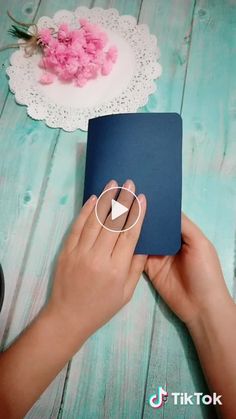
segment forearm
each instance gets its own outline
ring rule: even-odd
[[[45,389],[73,355],[82,345],[85,339],[83,336],[74,336],[63,323],[60,318],[53,314],[46,307],[32,324],[14,344],[0,356],[0,412],[6,411],[5,416],[0,416],[8,419],[22,418]]]
[[[201,314],[197,320],[188,325],[189,330],[197,350],[201,364],[209,386],[212,391],[222,396],[221,398],[222,404],[219,408],[221,415],[225,418],[235,419],[236,415],[235,396],[236,392],[236,307],[232,299],[229,298],[221,302],[213,301],[211,305],[207,311]]]

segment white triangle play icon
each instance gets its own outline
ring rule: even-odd
[[[112,204],[111,219],[114,220],[125,213],[129,211],[128,208],[113,199],[112,200]]]

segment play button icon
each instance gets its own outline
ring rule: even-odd
[[[141,212],[141,206],[138,198],[133,191],[124,187],[117,186],[109,188],[102,192],[98,199],[96,203],[95,210],[95,214],[99,224],[107,230],[113,232],[124,232],[132,228],[137,222],[140,216]]]
[[[121,216],[122,215],[129,211],[129,209],[117,201],[116,202],[113,198],[112,200],[112,204],[111,219],[114,220]]]

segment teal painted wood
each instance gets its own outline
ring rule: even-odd
[[[219,1],[210,4],[202,0],[197,3],[194,34],[183,106],[183,115],[185,123],[184,160],[184,173],[186,181],[186,186],[184,190],[184,205],[189,206],[189,211],[214,243],[219,253],[226,280],[231,294],[233,293],[234,261],[234,246],[236,202],[235,196],[236,188],[236,164],[235,160],[236,150],[235,136],[236,132],[236,82],[235,78],[236,68],[236,58],[235,54],[236,42],[236,1],[228,1],[223,3]],[[206,54],[201,54],[203,42],[206,50]]]
[[[152,0],[143,2],[143,4],[140,15],[140,22],[148,24],[152,33],[156,34],[161,51],[160,61],[163,68],[163,72],[161,77],[157,82],[157,90],[155,94],[150,96],[148,103],[141,111],[152,112],[162,111],[176,112],[180,111],[187,65],[187,59],[188,55],[191,31],[191,23],[194,1],[185,0],[159,1]]]
[[[236,40],[235,34],[236,8],[236,1],[216,2],[198,1],[195,9],[190,54],[183,103],[184,137],[184,151],[183,208],[202,228],[215,245],[219,253],[225,276],[230,292],[233,293],[235,215],[236,204],[235,193],[236,180],[235,159],[235,136],[236,132],[235,117],[235,97],[236,87],[235,74],[236,58],[234,53]],[[159,299],[156,310],[145,401],[144,418],[154,418],[156,413],[151,410],[147,402],[149,395],[155,392],[157,385],[163,385],[167,383],[169,391],[178,391],[191,393],[198,391],[208,393],[190,337],[184,327],[168,309],[163,302]],[[175,406],[169,401],[163,408],[161,415],[167,418],[206,418],[215,417],[215,413],[209,407]]]
[[[133,1],[121,0],[117,1],[117,0],[71,0],[68,2],[59,1],[55,2],[53,0],[49,0],[47,3],[45,0],[41,0],[40,14],[48,15],[52,15],[60,9],[74,10],[80,6],[85,6],[90,8],[93,7],[111,8],[113,7],[117,9],[121,14],[125,10],[125,14],[131,14],[135,16],[137,14],[137,10],[140,6],[142,0],[131,0]]]
[[[208,235],[213,241],[220,255],[226,280],[231,293],[233,292],[233,267],[235,223],[235,211],[236,165],[235,161],[236,149],[235,135],[236,131],[236,82],[235,78],[236,68],[235,50],[236,46],[236,1],[228,1],[223,4],[220,0],[210,5],[204,1],[200,1],[196,10],[195,48],[191,57],[186,92],[184,100],[183,113],[185,120],[185,136],[186,140],[184,144],[185,168],[185,173],[188,183],[184,197],[194,218],[200,223]],[[206,54],[202,54],[199,61],[203,41],[206,47]],[[191,201],[190,191],[194,191],[195,205]],[[200,198],[196,195],[201,190]],[[190,106],[192,110],[190,114],[188,110]],[[199,79],[199,85],[195,82]]]
[[[2,333],[9,327],[9,333],[4,336],[5,344],[13,339],[38,311],[44,301],[52,274],[53,263],[62,238],[81,204],[85,153],[86,134],[79,132],[69,134],[45,127],[43,123],[33,121],[28,118],[24,107],[16,106],[10,94],[0,122],[1,132],[0,152],[5,158],[0,163],[1,189],[0,202],[1,210],[0,228],[1,254],[8,280],[8,289],[4,315],[1,319]],[[156,303],[148,283],[142,279],[131,303],[108,324],[91,338],[72,361],[63,396],[66,373],[65,368],[33,408],[28,416],[32,418],[56,417],[63,397],[61,416],[67,418],[111,417],[140,418],[144,406],[144,417],[156,417],[157,412],[152,410],[147,404],[147,396],[156,390],[157,384],[167,383],[173,391],[205,388],[191,340],[182,325],[159,298]],[[198,2],[194,17],[194,29],[183,106],[185,126],[184,161],[184,209],[202,226],[219,250],[228,285],[232,291],[233,255],[233,236],[235,200],[233,196],[235,181],[235,171],[233,158],[235,126],[235,62],[230,59],[234,46],[231,38],[235,35],[233,27],[235,21],[234,2],[228,2],[227,11],[221,8],[220,1],[211,4]],[[152,33],[157,34],[162,54],[163,75],[158,84],[158,90],[150,99],[143,111],[180,111],[188,59],[193,1],[146,1],[141,7],[140,20],[150,25]],[[117,7],[121,13],[131,13],[138,16],[139,1],[102,1],[80,3],[88,6]],[[161,413],[166,418],[206,417],[206,410],[178,408],[167,404]],[[79,4],[73,0],[65,4],[43,0],[37,15],[51,15],[61,7],[75,9]],[[219,68],[222,52],[226,68],[222,80],[212,72],[212,66]],[[219,98],[214,96],[214,108],[212,108],[212,94],[217,91],[220,79]],[[203,54],[205,45],[209,45],[211,54]],[[205,80],[203,66],[211,75]],[[225,46],[219,55],[220,42]],[[143,403],[147,373],[147,389]],[[153,325],[153,310],[155,306],[155,320]],[[12,125],[12,114],[16,120]]]

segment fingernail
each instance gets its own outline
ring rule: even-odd
[[[97,196],[95,195],[90,195],[92,196],[88,199],[91,201],[95,201],[97,198]]]
[[[89,204],[97,199],[96,195],[91,195],[87,200],[84,205],[88,205]]]
[[[134,184],[133,185],[133,181],[129,179],[128,180],[127,179],[123,185],[123,187],[125,187],[127,189],[132,189]]]
[[[105,188],[105,189],[116,186],[116,184],[117,184],[115,180],[110,180],[112,181],[109,181]]]
[[[144,194],[140,194],[138,197],[138,199],[141,205],[144,204],[145,200],[146,199]]]

